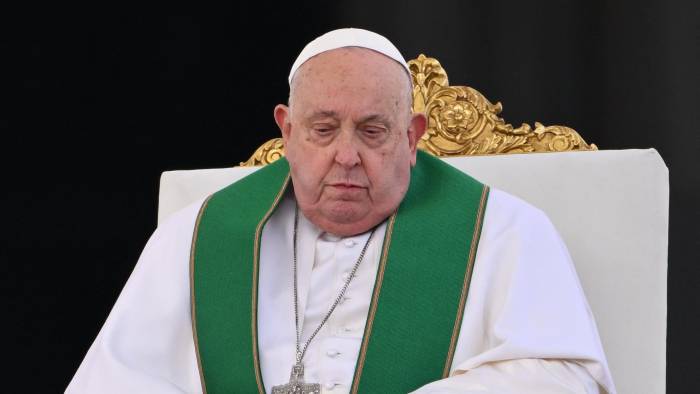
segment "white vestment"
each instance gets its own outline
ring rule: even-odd
[[[566,248],[552,224],[541,211],[506,193],[492,189],[489,195],[468,298],[449,378],[425,385],[415,393],[615,393],[614,387],[594,321]],[[189,273],[190,246],[195,222],[202,200],[173,215],[154,232],[106,322],[67,389],[66,393],[200,393],[201,387],[191,325]],[[258,321],[261,370],[266,390],[288,381],[295,354],[295,337],[292,282],[292,237],[295,200],[288,194],[263,229],[261,248]],[[363,260],[342,301],[310,345],[304,360],[306,382],[320,382],[324,393],[348,393],[351,385],[379,260],[386,223],[376,230]],[[370,233],[342,238],[323,232],[300,215],[298,238],[299,307],[302,342],[306,341],[325,315],[337,295]],[[415,294],[416,298],[430,295]]]

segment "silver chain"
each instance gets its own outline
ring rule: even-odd
[[[359,266],[365,254],[369,244],[377,227],[373,228],[354,266],[334,302],[324,317],[319,325],[314,331],[301,349],[300,344],[301,339],[299,325],[298,302],[297,277],[297,234],[299,213],[298,204],[295,209],[295,218],[293,236],[293,267],[294,279],[293,283],[294,299],[295,324],[296,332],[296,363],[300,364],[310,343],[327,321],[343,297],[350,283],[354,277]]]

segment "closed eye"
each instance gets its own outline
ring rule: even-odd
[[[360,130],[365,134],[365,135],[371,138],[377,138],[383,136],[387,131],[387,129],[380,127],[365,127]]]
[[[318,135],[323,136],[331,134],[335,129],[333,126],[325,124],[320,124],[322,125],[313,125],[312,130]]]

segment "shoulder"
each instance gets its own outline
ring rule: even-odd
[[[187,240],[192,238],[195,226],[200,212],[208,198],[202,198],[173,213],[169,216],[161,223],[157,227],[148,242],[149,245],[164,243],[169,243],[169,240]]]
[[[489,194],[476,258],[481,260],[482,267],[488,266],[496,269],[550,272],[546,276],[551,276],[558,272],[570,276],[574,271],[573,265],[567,247],[555,226],[543,210],[515,196],[498,189],[492,189]]]
[[[494,188],[490,193],[477,252],[477,260],[475,264],[475,276],[484,275],[490,283],[484,284],[486,290],[499,292],[503,289],[518,289],[523,292],[522,296],[545,305],[548,297],[558,297],[568,293],[574,300],[582,294],[575,269],[566,245],[554,225],[542,210],[517,197]]]

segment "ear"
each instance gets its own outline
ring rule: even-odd
[[[289,107],[282,104],[278,104],[274,110],[274,115],[275,121],[281,131],[282,137],[285,142],[289,139],[289,137],[291,130],[291,123]]]
[[[416,113],[412,114],[409,126],[407,133],[409,142],[409,147],[412,155],[411,160],[411,166],[414,166],[416,162],[417,149],[417,145],[426,130],[427,123],[427,119],[423,113]]]

